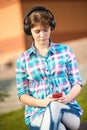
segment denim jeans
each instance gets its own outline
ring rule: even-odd
[[[48,106],[47,106],[45,111],[44,114],[39,117],[36,117],[38,118],[34,120],[30,125],[29,130],[71,130],[75,129],[73,130],[78,130],[78,129],[80,125],[80,120],[79,116],[80,116],[78,111],[76,110],[72,107],[70,107],[64,104],[54,101],[54,102],[49,103]]]

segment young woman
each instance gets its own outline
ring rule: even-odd
[[[25,110],[25,121],[28,126],[29,126],[29,130],[76,130],[79,128],[80,124],[80,117],[82,114],[82,110],[80,106],[75,99],[80,92],[82,87],[82,81],[80,75],[76,58],[71,48],[65,45],[57,43],[55,44],[50,38],[51,31],[55,29],[55,20],[53,15],[49,10],[44,7],[37,6],[29,10],[24,19],[24,30],[27,35],[32,35],[33,39],[33,42],[31,48],[27,50],[20,55],[17,60],[16,67],[16,76],[18,95],[20,99],[20,101],[26,105]],[[57,94],[56,95],[52,95],[58,92],[60,97],[59,98]]]

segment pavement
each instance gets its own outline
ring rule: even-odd
[[[65,42],[63,43],[70,46],[75,54],[77,59],[80,71],[83,81],[83,83],[86,83],[87,81],[87,37],[85,38],[79,39]]]
[[[12,111],[17,110],[23,107],[23,105],[20,101],[17,95],[17,91],[15,77],[15,68],[14,67],[10,68],[8,66],[8,70],[6,67],[4,71],[6,72],[2,72],[2,75],[0,75],[0,87],[2,84],[2,88],[0,88],[1,89],[6,93],[9,95],[7,97],[3,97],[4,101],[0,101],[0,113],[6,113]]]
[[[87,130],[87,122],[82,122],[80,126],[79,130]]]
[[[23,107],[23,105],[19,100],[17,94],[17,92],[15,80],[15,64],[14,66],[9,68],[10,67],[4,68],[4,69],[0,71],[0,81],[3,81],[4,82],[10,79],[14,79],[14,82],[12,84],[8,84],[9,86],[9,87],[8,91],[7,91],[10,96],[5,98],[4,97],[4,102],[0,102],[0,113],[6,113],[12,111],[17,110]],[[73,50],[77,58],[78,64],[79,64],[79,68],[81,73],[81,75],[83,79],[83,83],[86,83],[87,81],[87,37],[85,38],[80,39],[64,42],[63,44],[69,45]],[[81,126],[79,130],[87,130],[87,122],[83,122],[85,123],[81,123]]]

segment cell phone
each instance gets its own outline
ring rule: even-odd
[[[58,98],[62,97],[63,93],[62,95],[62,92],[57,92],[59,93],[55,93],[51,96],[54,98]]]

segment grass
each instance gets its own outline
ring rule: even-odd
[[[16,111],[15,111],[5,114],[0,114],[0,130],[28,130],[27,126],[25,125],[24,118],[24,108],[21,109]]]
[[[8,113],[4,114],[0,114],[0,130],[28,130],[27,126],[25,125],[24,118],[24,108],[22,108],[22,109]],[[87,98],[86,100],[87,92],[87,83],[85,86],[84,84],[82,91],[78,97],[77,98],[77,99],[79,103],[82,107],[84,111],[84,113],[82,117],[81,118],[82,123],[83,122],[87,121]]]
[[[83,111],[83,116],[81,117],[81,121],[84,122],[86,121],[87,123],[87,96],[86,98],[87,94],[87,82],[83,87],[83,88],[80,94],[77,98],[77,100],[81,106],[84,112]]]

